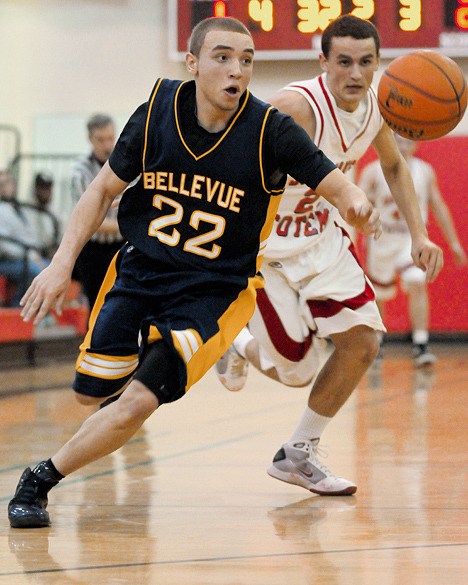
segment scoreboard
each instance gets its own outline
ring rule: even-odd
[[[427,48],[440,51],[450,57],[468,57],[468,0],[214,0],[169,0],[169,29],[172,59],[183,59],[191,30],[200,20],[212,16],[232,16],[242,21],[252,34],[256,49],[255,58],[264,60],[309,59],[319,54],[321,33],[331,21],[343,14],[351,14],[372,22],[378,28],[382,44],[381,56],[390,58],[400,55],[403,49]]]

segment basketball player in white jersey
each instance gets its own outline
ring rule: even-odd
[[[268,376],[289,386],[306,386],[314,380],[306,409],[290,439],[281,447],[267,471],[271,476],[323,495],[352,495],[358,487],[352,482],[334,475],[317,459],[317,447],[324,429],[348,398],[378,353],[379,341],[377,333],[385,331],[375,300],[374,292],[359,263],[350,237],[338,221],[335,208],[303,186],[291,184],[284,194],[268,245],[262,270],[267,285],[257,295],[257,309],[248,329],[244,329],[215,368],[221,381],[229,390],[240,390],[245,383],[249,361]],[[392,133],[381,118],[371,83],[379,65],[379,35],[373,24],[346,14],[331,23],[323,35],[320,62],[323,74],[314,79],[290,84],[269,101],[280,110],[293,116],[315,142],[348,176],[353,177],[357,161],[372,143],[378,154],[386,180],[411,233],[414,264],[424,270],[428,281],[434,280],[443,265],[442,250],[429,240],[407,166],[397,147]],[[320,339],[330,338],[335,350],[320,369]]]
[[[414,363],[416,367],[430,365],[436,361],[436,356],[428,350],[429,332],[429,302],[425,274],[413,261],[411,255],[411,236],[407,226],[391,194],[378,161],[374,161],[363,169],[359,184],[379,211],[382,223],[382,236],[377,240],[367,242],[367,272],[375,290],[377,303],[383,317],[385,301],[393,299],[397,291],[396,280],[399,277],[403,291],[407,294],[412,336]],[[458,264],[466,264],[466,255],[458,237],[450,211],[443,199],[439,189],[436,175],[432,166],[414,155],[417,146],[415,142],[395,135],[398,148],[408,164],[415,188],[423,220],[427,222],[428,212],[430,208],[445,237]]]

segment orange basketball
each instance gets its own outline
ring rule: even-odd
[[[467,85],[463,72],[453,60],[434,51],[426,50],[417,50],[392,60],[384,72],[378,85],[378,103],[382,116],[391,129],[403,137],[418,141],[434,139],[445,135],[455,128],[462,118],[467,106]]]

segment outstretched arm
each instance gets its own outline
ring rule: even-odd
[[[381,226],[380,215],[367,198],[366,194],[358,187],[350,181],[345,176],[339,169],[335,169],[326,176],[319,184],[316,188],[315,192],[326,199],[337,208],[340,214],[347,223],[365,235],[373,235],[377,239],[381,233]]]
[[[289,155],[289,164],[285,165],[295,179],[309,185],[317,195],[321,196],[337,208],[340,214],[347,223],[359,231],[367,235],[373,234],[376,239],[381,232],[379,213],[368,200],[365,193],[355,185],[339,170],[335,168],[324,177],[318,185],[314,185],[307,180],[307,169],[313,166],[313,162],[309,163],[305,157],[317,147],[312,143],[316,128],[316,120],[313,112],[304,96],[294,91],[282,90],[275,95],[269,102],[279,110],[291,116],[297,124],[296,130],[292,129],[288,134],[290,145],[288,146],[287,141],[283,142],[283,148]]]
[[[34,318],[34,323],[38,323],[47,313],[52,306],[60,313],[64,298],[71,278],[71,274],[77,257],[84,245],[96,231],[103,221],[114,198],[122,192],[128,184],[124,182],[113,172],[107,162],[97,176],[82,195],[74,209],[59,247],[49,266],[45,269],[34,279],[21,301],[23,318],[26,322]]]
[[[426,227],[422,218],[413,183],[407,163],[399,151],[392,133],[388,126],[384,125],[372,144],[377,152],[384,175],[390,189],[391,193],[406,221],[412,238],[412,256],[414,264],[426,272],[426,281],[433,282],[443,267],[443,254],[441,249],[429,239]]]

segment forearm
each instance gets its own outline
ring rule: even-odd
[[[352,183],[345,177],[341,171],[335,169],[320,183],[316,191],[320,195],[324,197],[337,208],[340,214],[347,223],[362,233],[368,235],[373,234],[376,239],[381,235],[381,224],[378,211],[373,206],[367,198],[366,194],[358,187]]]
[[[460,243],[456,229],[451,216],[446,206],[444,205],[434,205],[432,208],[433,213],[447,241],[453,250],[454,249],[460,246]]]
[[[118,220],[106,217],[100,226],[97,231],[98,234],[109,235],[115,235],[119,233]]]
[[[326,176],[316,188],[316,193],[324,198],[338,209],[340,215],[344,218],[350,210],[357,206],[367,204],[368,200],[365,194],[362,190],[347,179],[340,170],[335,169]]]
[[[124,191],[128,184],[120,179],[106,162],[97,176],[91,183],[81,197],[74,209],[59,247],[51,263],[61,265],[62,269],[71,272],[79,253],[85,244],[98,229],[104,220],[111,205],[115,198]]]
[[[83,194],[74,209],[67,226],[59,247],[53,258],[53,263],[60,263],[64,269],[71,272],[78,256],[83,247],[90,238],[98,229],[105,218],[112,201],[112,199],[96,186],[94,181]]]

